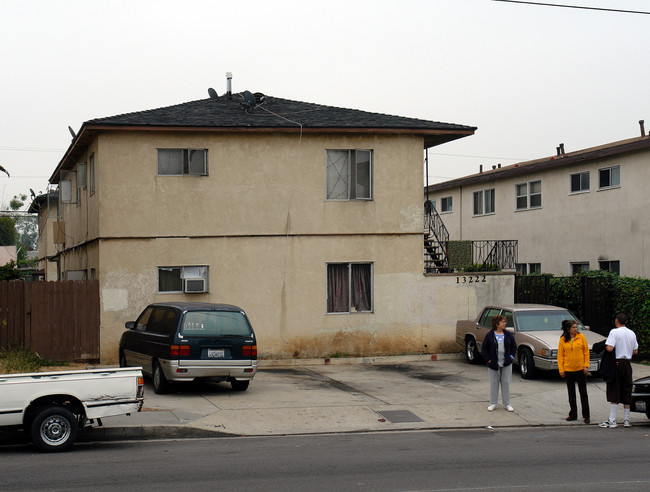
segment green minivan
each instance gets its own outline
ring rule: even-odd
[[[155,393],[161,394],[169,391],[171,383],[192,381],[199,379],[217,382],[230,381],[233,390],[244,392],[257,372],[257,345],[253,328],[243,309],[234,305],[190,302],[167,302],[150,304],[135,321],[125,322],[126,331],[122,335],[119,345],[119,367],[140,366],[145,374],[151,376]]]

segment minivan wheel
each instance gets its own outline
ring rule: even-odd
[[[166,378],[158,360],[154,364],[152,378],[154,390],[155,394],[166,394],[169,390],[169,383]]]
[[[232,389],[235,391],[246,391],[249,385],[250,381],[248,380],[240,380],[232,379],[231,382]]]
[[[534,364],[533,353],[527,348],[523,348],[520,354],[520,371],[522,379],[534,379],[536,371]]]

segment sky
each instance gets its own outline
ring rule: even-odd
[[[505,165],[553,155],[561,142],[569,152],[640,135],[639,120],[644,119],[650,131],[649,54],[650,15],[545,6],[489,0],[259,0],[136,0],[1,0],[0,9],[0,164],[10,175],[0,172],[0,208],[4,211],[15,194],[29,195],[48,191],[48,181],[72,140],[67,126],[78,132],[84,121],[207,98],[210,86],[221,96],[226,90],[226,72],[231,72],[233,92],[251,91],[293,100],[479,127],[474,135],[429,149],[429,184],[474,173],[497,164]],[[650,12],[650,0],[538,0],[543,3]]]

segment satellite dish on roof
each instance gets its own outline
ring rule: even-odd
[[[257,104],[255,97],[250,91],[247,90],[243,92],[243,95],[245,102],[244,104],[250,109],[253,109]]]
[[[208,93],[210,98],[214,99],[218,97],[218,95],[216,91],[212,88],[208,88]]]
[[[68,125],[68,129],[74,140],[76,138],[76,134],[73,129],[69,126]]]

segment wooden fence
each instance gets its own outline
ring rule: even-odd
[[[43,282],[0,281],[0,347],[18,346],[31,348],[43,358],[55,361],[92,361],[99,360],[99,337],[100,317],[99,284],[97,280],[85,281]]]

